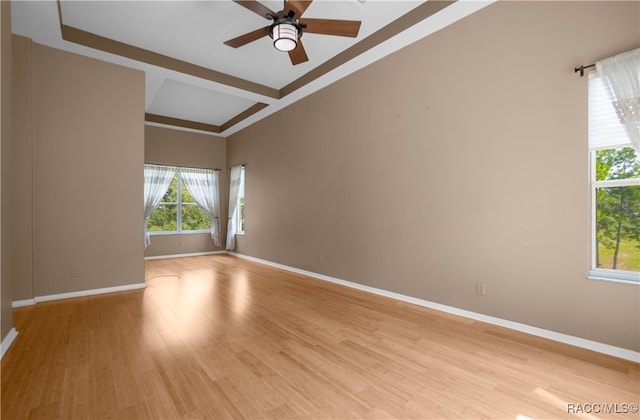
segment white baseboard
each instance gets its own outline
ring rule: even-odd
[[[482,314],[397,293],[336,278],[281,264],[234,252],[227,251],[228,254],[281,269],[368,292],[380,295],[401,301],[433,309],[498,326],[586,349],[635,362],[640,364],[640,352],[630,350],[590,340],[532,326]]]
[[[131,284],[127,285],[110,287],[95,289],[49,295],[35,297],[34,299],[35,303],[57,300],[79,297],[89,296],[124,291],[142,289],[146,288],[146,283],[139,283],[137,284]]]
[[[40,296],[37,296],[32,299],[21,300],[12,302],[12,308],[16,308],[33,305],[39,302],[43,302],[57,300],[80,297],[124,291],[142,289],[146,288],[146,283],[139,283],[137,284],[133,284],[103,288],[56,294]]]
[[[27,299],[25,300],[13,301],[12,304],[12,308],[16,308],[21,307],[34,305],[36,303],[34,299]]]
[[[13,328],[12,328],[5,337],[0,344],[0,360],[4,356],[6,352],[12,344],[19,333]]]
[[[218,251],[198,252],[197,253],[175,254],[164,255],[158,256],[152,256],[144,257],[144,260],[167,259],[174,258],[191,257],[196,256],[211,255],[218,254],[223,254],[227,252],[223,250]]]

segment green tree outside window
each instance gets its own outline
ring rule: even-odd
[[[627,185],[607,186],[605,182],[596,187],[596,260],[598,268],[614,269],[628,271],[640,271],[640,185]],[[625,148],[601,150],[596,151],[595,169],[596,173],[596,184],[600,181],[616,181],[640,179],[640,160],[635,150],[629,146]]]

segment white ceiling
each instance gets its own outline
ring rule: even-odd
[[[357,39],[308,33],[301,38],[310,61],[293,66],[287,54],[275,50],[268,36],[236,49],[222,44],[227,40],[268,25],[270,21],[231,1],[61,1],[50,0],[44,1],[15,0],[12,4],[12,28],[14,33],[31,38],[35,42],[141,70],[146,73],[146,111],[149,123],[155,125],[178,124],[222,136],[228,136],[309,94],[367,65],[484,7],[493,1],[460,0],[419,21],[404,19],[412,24],[393,22],[405,15],[421,16],[426,13],[424,1],[410,0],[383,1],[379,0],[314,0],[302,16],[306,18],[318,18],[358,20],[362,23]],[[275,12],[283,9],[283,1],[264,0],[260,2]],[[155,119],[150,114],[185,121]],[[341,53],[350,60],[331,59]],[[135,48],[133,55],[124,51],[130,46]],[[389,28],[401,28],[400,33],[390,32]],[[98,43],[83,40],[94,38],[101,39]],[[190,121],[201,125],[182,124]],[[168,56],[169,65],[163,61]]]

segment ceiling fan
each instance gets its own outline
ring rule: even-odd
[[[224,42],[224,44],[235,48],[240,47],[268,35],[273,39],[274,47],[279,50],[287,52],[293,65],[299,64],[309,60],[300,38],[304,32],[319,34],[350,37],[356,37],[362,22],[349,20],[301,18],[303,14],[313,0],[302,1],[290,0],[284,0],[283,11],[274,12],[257,1],[248,1],[232,0],[236,3],[265,18],[273,21],[272,25],[255,30]]]

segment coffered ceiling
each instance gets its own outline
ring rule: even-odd
[[[309,94],[371,63],[488,5],[491,1],[338,0],[314,0],[304,12],[304,18],[355,20],[362,22],[357,38],[304,33],[302,39],[309,61],[292,66],[288,54],[275,49],[270,38],[266,36],[238,48],[229,47],[222,42],[268,25],[272,22],[230,0],[188,1],[45,1],[14,0],[12,4],[12,28],[14,33],[28,37],[38,43],[144,71],[146,83],[146,124],[200,131],[221,136],[228,136]],[[259,3],[275,12],[283,9],[283,1],[264,0]]]

